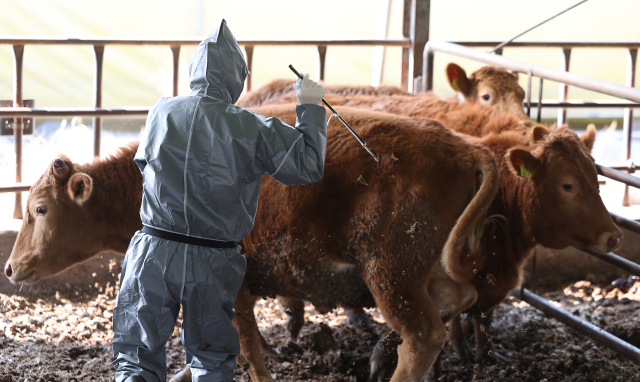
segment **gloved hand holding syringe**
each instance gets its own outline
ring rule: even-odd
[[[323,97],[322,101],[330,110],[343,124],[354,136],[365,149],[372,155],[376,162],[379,162],[379,158],[371,149],[366,143],[350,126],[333,108]],[[296,75],[303,82],[303,76],[290,64],[289,67]]]

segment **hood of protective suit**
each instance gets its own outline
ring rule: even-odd
[[[241,50],[235,38],[228,27],[226,22],[223,18],[218,28],[199,44],[190,61],[189,67],[191,95],[206,95],[234,105],[243,91],[245,79],[249,73]]]

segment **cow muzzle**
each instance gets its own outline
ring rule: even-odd
[[[606,232],[602,233],[599,237],[598,244],[594,249],[596,249],[601,252],[605,253],[614,251],[618,248],[622,240],[623,235],[621,231],[616,232]]]
[[[11,283],[22,283],[29,284],[33,283],[33,279],[35,278],[35,271],[25,272],[21,271],[20,265],[14,261],[10,260],[5,264],[4,273]]]

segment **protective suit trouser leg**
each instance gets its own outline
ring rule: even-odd
[[[180,244],[137,232],[134,236],[128,249],[124,260],[119,290],[115,306],[113,320],[113,353],[116,358],[113,363],[117,368],[115,382],[121,382],[131,375],[140,375],[148,382],[166,382],[166,355],[165,344],[173,332],[180,306],[179,302],[182,271],[177,278],[169,270],[175,268],[179,270],[183,268]]]
[[[232,323],[235,302],[245,274],[246,262],[244,256],[239,253],[239,249],[215,249],[190,246],[186,270],[186,279],[182,301],[183,310],[182,340],[186,353],[186,362],[191,368],[193,382],[230,382],[234,376],[235,360],[240,351],[239,336]]]

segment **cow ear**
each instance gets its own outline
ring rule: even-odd
[[[51,169],[52,173],[57,181],[63,182],[69,178],[70,172],[70,166],[64,158],[57,158],[52,162]]]
[[[580,137],[580,139],[587,149],[589,154],[590,154],[593,148],[595,142],[596,136],[596,129],[594,124],[589,124],[585,133],[583,133]]]
[[[511,75],[517,80],[519,79],[519,73],[514,71],[510,73],[512,74]]]
[[[68,187],[68,193],[72,200],[81,205],[88,200],[91,194],[92,190],[92,178],[88,175],[84,173],[77,173],[70,177],[67,187]]]
[[[550,134],[550,130],[545,127],[546,126],[539,125],[535,125],[532,129],[530,134],[531,140],[533,143],[538,142],[544,139],[544,137]]]
[[[471,86],[470,81],[467,77],[466,72],[461,67],[454,63],[449,63],[446,68],[446,73],[451,87],[455,90],[462,93],[466,96],[470,95],[471,90]]]
[[[542,165],[540,161],[531,154],[531,152],[524,147],[519,146],[509,149],[505,155],[505,160],[510,171],[516,175],[522,177],[530,177],[536,174],[540,170]]]

